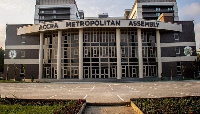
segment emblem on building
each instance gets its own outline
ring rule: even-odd
[[[17,54],[18,53],[14,50],[10,50],[9,53],[9,58],[13,59],[16,58]]]
[[[188,46],[184,48],[184,54],[187,56],[191,56],[193,52],[191,47]]]

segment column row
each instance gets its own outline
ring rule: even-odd
[[[121,34],[120,29],[116,29],[116,41],[117,59],[117,79],[121,79],[122,78],[122,74],[121,57],[121,51],[120,40],[120,36]],[[138,43],[138,56],[139,74],[139,78],[143,78],[143,63],[142,48],[142,44],[141,29],[137,29]],[[79,29],[79,79],[82,80],[83,78],[83,29]],[[60,80],[62,76],[61,69],[61,59],[62,47],[61,48],[62,41],[61,43],[62,35],[62,31],[58,31],[58,42],[57,59],[57,79]],[[157,54],[158,76],[160,79],[162,72],[162,67],[161,56],[160,39],[160,34],[159,30],[156,30],[156,38]],[[43,47],[44,37],[44,33],[41,32],[40,35],[40,42],[39,59],[39,79],[42,79],[43,73]]]

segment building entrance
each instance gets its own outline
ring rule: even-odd
[[[83,58],[84,74],[84,78],[116,78],[117,59],[116,52],[116,38],[115,33],[116,35],[116,30],[95,30],[95,27],[94,30],[89,30],[91,31],[84,30],[83,50]]]

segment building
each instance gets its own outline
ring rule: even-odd
[[[129,19],[97,18],[99,19],[84,19],[66,20],[35,24],[27,25],[7,25],[5,50],[6,54],[5,59],[5,71],[9,64],[9,70],[14,71],[18,68],[17,72],[17,76],[24,75],[29,79],[33,76],[37,79],[73,79],[102,78],[116,79],[129,78],[137,78],[154,77],[169,76],[171,75],[170,68],[173,68],[173,76],[182,75],[182,66],[187,65],[196,59],[196,47],[193,21],[170,21],[170,19],[175,18],[170,14],[165,14],[160,15],[159,20]],[[9,72],[10,79],[14,77],[14,72]],[[26,72],[23,69],[25,66]]]
[[[157,20],[159,16],[163,13],[172,13],[174,18],[174,21],[178,21],[179,20],[178,13],[178,9],[176,0],[135,0],[135,2],[129,15],[129,19],[140,19],[153,20]]]
[[[36,0],[35,11],[35,15],[34,22],[35,24],[40,23],[55,21],[68,20],[80,19],[78,8],[75,0]],[[82,13],[84,12],[80,12]],[[81,14],[83,15],[85,14]]]

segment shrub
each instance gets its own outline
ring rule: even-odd
[[[136,99],[132,101],[141,109],[142,113],[143,111],[145,114],[154,113],[166,113],[179,114],[186,113],[190,114],[194,113],[196,114],[200,113],[200,97],[187,97],[183,98],[160,98],[156,99],[154,98],[140,99]]]

